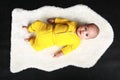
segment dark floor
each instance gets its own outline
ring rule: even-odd
[[[119,2],[117,2],[114,0],[110,1],[110,0],[87,0],[0,0],[0,41],[0,80],[120,80],[120,39],[120,11]],[[92,9],[98,13],[103,17],[109,21],[112,26],[114,30],[114,42],[97,63],[95,66],[89,69],[75,68],[77,67],[70,66],[56,71],[50,72],[45,72],[40,70],[34,69],[29,69],[22,71],[18,73],[11,73],[9,68],[10,64],[10,41],[11,33],[10,35],[11,29],[11,11],[15,8],[21,8],[31,10],[39,8],[42,6],[47,5],[62,7],[66,8],[67,7],[72,6],[77,4],[83,4],[87,5],[92,8]]]

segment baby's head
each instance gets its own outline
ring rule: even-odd
[[[97,25],[93,23],[89,23],[91,24],[86,24],[79,26],[76,30],[76,34],[82,39],[89,39],[96,38],[99,33],[99,29]]]

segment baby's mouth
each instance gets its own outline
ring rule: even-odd
[[[81,31],[80,31],[76,34],[79,36],[81,36]]]
[[[79,31],[80,36],[81,35],[81,31]]]

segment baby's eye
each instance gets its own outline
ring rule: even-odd
[[[85,35],[88,37],[88,34]]]
[[[87,31],[87,27],[85,27],[85,31]]]

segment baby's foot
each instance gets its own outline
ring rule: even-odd
[[[30,38],[25,38],[24,40],[27,42],[31,41],[30,40]]]
[[[27,26],[22,26],[23,29],[28,33],[29,33]]]
[[[28,42],[32,39],[36,37],[33,36],[30,36],[30,37],[23,39],[27,42]]]

